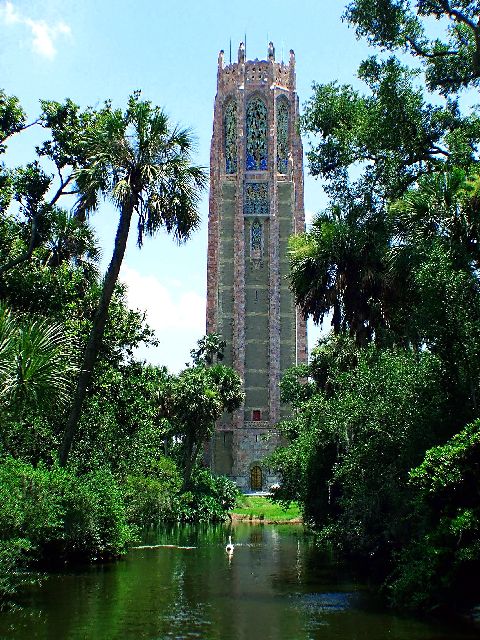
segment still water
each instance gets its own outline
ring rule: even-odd
[[[52,575],[32,591],[22,610],[0,614],[0,639],[85,640],[177,640],[190,639],[215,640],[462,640],[479,637],[473,631],[396,616],[386,612],[374,604],[366,589],[332,567],[318,551],[311,537],[304,535],[302,527],[294,525],[274,526],[238,525],[230,529],[223,527],[179,527],[151,534],[140,548],[132,549],[125,560],[79,572],[69,572]],[[225,547],[230,533],[235,547],[231,558],[226,554]]]

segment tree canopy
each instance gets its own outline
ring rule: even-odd
[[[459,1],[355,0],[346,7],[344,19],[376,49],[376,54],[360,63],[357,77],[365,84],[365,91],[335,82],[315,85],[300,122],[310,145],[307,155],[311,174],[322,179],[329,201],[327,208],[316,215],[309,231],[289,239],[290,285],[304,316],[320,324],[331,320],[332,332],[318,343],[308,366],[291,369],[282,381],[282,397],[295,408],[295,415],[281,425],[288,444],[271,455],[270,463],[283,477],[278,499],[299,501],[307,518],[326,545],[378,568],[394,605],[422,608],[478,599],[477,583],[480,516],[473,496],[479,496],[479,479],[473,470],[478,432],[480,377],[480,284],[478,267],[479,225],[480,126],[476,92],[480,76],[480,27],[478,2]]]

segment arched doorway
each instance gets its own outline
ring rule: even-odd
[[[250,483],[252,491],[259,491],[262,489],[263,483],[262,471],[261,467],[257,465],[252,467],[250,473]]]

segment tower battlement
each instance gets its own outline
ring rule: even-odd
[[[238,61],[230,64],[224,64],[224,50],[220,51],[218,58],[217,90],[227,90],[239,86],[249,85],[272,88],[276,87],[294,91],[296,87],[295,70],[295,56],[294,51],[290,50],[288,63],[275,61],[275,50],[271,42],[269,46],[267,60],[245,60],[244,50],[241,42],[238,52]]]

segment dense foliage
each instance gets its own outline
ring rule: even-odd
[[[380,570],[393,604],[418,608],[479,602],[480,537],[478,503],[480,489],[478,435],[480,376],[480,285],[479,274],[480,218],[479,109],[465,107],[458,90],[469,89],[474,101],[480,76],[478,2],[463,1],[355,0],[346,8],[345,19],[381,52],[361,63],[358,76],[366,84],[366,93],[339,84],[314,85],[314,93],[306,106],[301,125],[311,143],[308,155],[311,174],[322,178],[331,203],[314,220],[310,231],[290,239],[291,287],[304,314],[319,322],[331,318],[332,333],[317,345],[310,364],[289,370],[282,383],[282,397],[294,407],[294,417],[281,426],[289,444],[275,452],[270,462],[284,478],[278,497],[284,501],[299,500],[305,516],[325,543]],[[391,54],[410,52],[420,67],[410,67]],[[436,19],[435,36],[431,38],[431,18]],[[437,90],[443,98],[430,97],[429,90]]]
[[[162,226],[183,242],[199,223],[196,208],[205,179],[203,170],[190,163],[191,138],[189,132],[171,128],[163,111],[133,95],[125,111],[114,109],[109,102],[99,109],[82,109],[69,100],[62,103],[42,101],[40,117],[30,124],[17,98],[0,93],[0,151],[8,161],[8,140],[30,126],[43,128],[45,137],[25,166],[12,167],[0,162],[0,410],[0,604],[10,597],[23,579],[22,569],[75,560],[86,561],[119,556],[143,528],[164,521],[222,520],[236,498],[236,487],[225,478],[215,478],[201,467],[200,449],[221,412],[234,410],[243,399],[239,377],[227,367],[216,363],[225,345],[219,336],[206,336],[192,352],[193,364],[177,376],[134,359],[138,345],[157,343],[141,312],[128,309],[124,287],[116,279],[124,249],[116,247],[107,277],[102,279],[98,267],[100,251],[87,215],[100,207],[101,194],[113,200],[120,212],[120,227],[125,241],[131,216],[138,214],[139,242]]]

